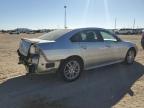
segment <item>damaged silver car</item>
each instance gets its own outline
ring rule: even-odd
[[[20,44],[18,51],[19,59],[19,64],[24,64],[28,73],[42,74],[56,72],[60,73],[63,79],[67,81],[71,81],[75,80],[80,77],[80,75],[83,70],[87,70],[112,64],[122,62],[124,62],[128,64],[132,64],[134,61],[135,57],[137,53],[137,49],[136,45],[130,42],[127,42],[122,40],[114,34],[104,29],[98,28],[81,28],[79,29],[70,29],[56,30],[48,33],[38,38],[30,39],[25,38],[21,39]]]

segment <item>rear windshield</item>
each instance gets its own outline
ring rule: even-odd
[[[39,39],[46,40],[55,40],[59,38],[70,31],[72,30],[68,29],[62,29],[60,30],[55,30],[43,35],[39,37]]]

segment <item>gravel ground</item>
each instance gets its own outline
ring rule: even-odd
[[[144,108],[144,52],[140,46],[140,36],[120,36],[126,40],[132,41],[137,44],[139,48],[139,52],[136,58],[136,62],[132,65],[128,66],[124,64],[117,64],[109,66],[88,71],[84,72],[79,80],[71,83],[67,83],[56,77],[55,74],[36,76],[38,75],[29,76],[25,76],[26,70],[25,72],[24,66],[17,64],[18,60],[17,56],[16,51],[18,47],[18,43],[21,37],[30,37],[28,38],[40,36],[42,34],[22,34],[18,35],[0,34],[0,108],[89,108],[87,107],[94,108],[112,108],[110,107],[117,108]]]

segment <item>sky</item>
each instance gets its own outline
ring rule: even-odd
[[[57,29],[64,28],[64,5],[67,4],[67,24],[68,28],[92,27],[109,28],[107,29],[115,28],[115,18],[116,20],[116,28],[132,28],[133,26],[134,20],[135,18],[135,27],[144,27],[144,0],[0,0],[0,29],[8,29],[23,28],[38,29],[42,29],[46,28],[47,29],[51,29],[55,28]]]

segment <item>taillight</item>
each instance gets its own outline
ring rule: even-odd
[[[38,49],[35,45],[31,45],[30,50],[30,54],[38,54],[39,52],[39,47]]]

